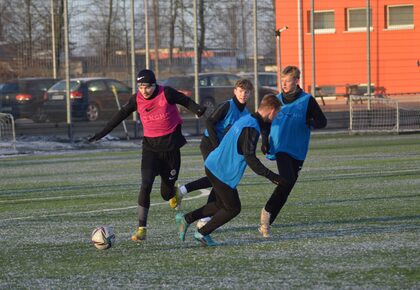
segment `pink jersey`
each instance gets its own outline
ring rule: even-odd
[[[143,127],[144,135],[146,137],[160,137],[174,132],[177,126],[183,122],[176,105],[169,104],[165,96],[163,86],[157,86],[158,92],[157,96],[150,100],[144,98],[139,90],[136,97],[137,107]]]

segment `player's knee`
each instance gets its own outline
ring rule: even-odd
[[[152,183],[148,183],[142,182],[142,184],[140,188],[140,192],[139,195],[146,195],[150,194],[150,193],[152,189],[153,184]]]
[[[138,205],[145,208],[149,208],[150,206],[150,196],[146,195],[140,193],[138,197]]]
[[[240,211],[241,213],[241,208],[239,205],[239,207],[234,209],[232,213],[234,217],[238,215],[239,215]]]
[[[161,189],[161,194],[162,198],[166,201],[168,201],[174,196],[175,190],[173,184],[172,186],[164,185],[162,182]]]
[[[241,211],[241,205],[239,204],[237,205],[228,207],[227,210],[232,218],[238,215]]]

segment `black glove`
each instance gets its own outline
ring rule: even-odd
[[[94,136],[89,138],[88,141],[89,142],[91,143],[92,142],[99,140],[100,138],[99,139],[96,133]]]
[[[269,129],[271,128],[265,128],[265,130],[262,130],[261,133],[261,138],[262,142],[261,149],[262,152],[265,156],[269,151],[270,147],[269,138]]]
[[[201,106],[200,106],[197,111],[196,115],[199,117],[200,117],[204,114],[207,109],[207,107]]]
[[[312,129],[310,130],[314,129],[314,123],[313,119],[307,119],[306,123],[309,129]]]
[[[274,173],[275,172],[271,172],[268,177],[269,180],[273,183],[277,185],[286,185],[286,183],[287,183],[285,179],[279,175]]]
[[[266,155],[268,153],[269,149],[266,143],[265,145],[264,142],[261,146],[261,150],[264,155]]]

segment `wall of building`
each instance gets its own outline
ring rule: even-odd
[[[391,94],[420,92],[420,0],[370,0],[372,10],[371,51],[371,83],[376,87],[385,87],[385,94]],[[366,8],[366,0],[340,1],[314,0],[315,11],[326,10],[333,10],[335,17],[335,32],[320,34],[315,34],[315,58],[316,84],[320,86],[325,85],[335,85],[339,93],[346,84],[366,84],[368,79],[367,66],[367,35],[366,31],[351,32],[346,30],[346,8]],[[298,26],[298,3],[301,1],[302,17],[303,82],[304,88],[308,89],[312,82],[312,36],[310,32],[309,21],[312,0],[276,0],[276,29],[286,25],[290,28],[281,34],[281,65],[299,65]],[[386,5],[413,4],[414,29],[386,29]]]

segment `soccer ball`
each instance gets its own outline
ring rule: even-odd
[[[114,245],[115,241],[115,235],[113,232],[112,228],[111,228],[107,226],[101,226],[94,229],[91,235],[91,239],[92,243],[97,249],[102,250],[108,249],[112,247]]]

